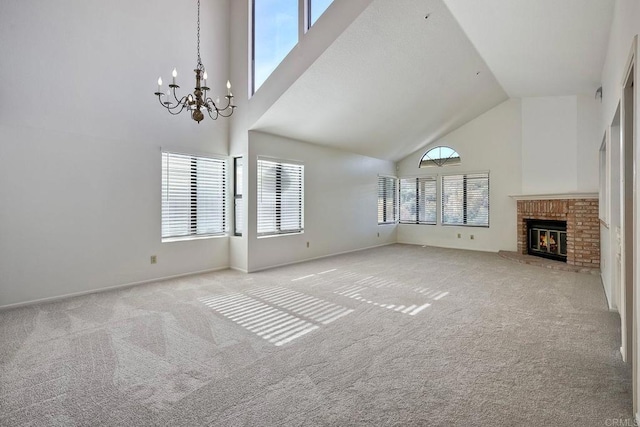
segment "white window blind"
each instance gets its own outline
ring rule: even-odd
[[[304,165],[257,158],[257,236],[262,236],[302,232],[304,228]]]
[[[378,224],[388,224],[396,222],[397,202],[397,179],[393,177],[378,176]]]
[[[162,239],[168,239],[220,235],[226,233],[226,161],[221,159],[193,156],[166,152],[162,152]]]
[[[418,177],[414,178],[404,178],[400,179],[400,223],[427,224],[436,224],[437,212],[437,204],[436,200],[437,194],[437,182],[436,177]]]
[[[442,224],[447,225],[460,225],[489,227],[489,173],[479,173],[481,174],[447,175],[442,177]]]

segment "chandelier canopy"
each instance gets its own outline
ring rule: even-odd
[[[214,121],[219,117],[228,117],[232,115],[236,106],[232,104],[233,100],[233,95],[231,92],[231,84],[227,80],[227,87],[226,104],[222,109],[219,98],[215,101],[206,95],[210,89],[207,85],[207,74],[200,57],[200,0],[198,0],[197,5],[197,65],[194,71],[196,75],[196,82],[193,94],[189,94],[178,98],[176,91],[179,87],[176,83],[177,71],[174,67],[172,74],[172,84],[167,85],[169,88],[165,94],[162,89],[162,78],[158,77],[158,89],[155,93],[161,105],[172,115],[177,115],[183,111],[188,111],[193,119],[198,123],[204,119],[205,110]]]

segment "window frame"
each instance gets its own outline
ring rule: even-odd
[[[439,217],[441,225],[446,226],[471,227],[480,228],[490,228],[490,215],[491,180],[489,171],[481,171],[477,172],[468,172],[444,174],[440,175],[440,213]],[[468,180],[470,175],[486,175],[487,183],[487,224],[468,224],[468,191],[467,193]],[[463,223],[450,223],[444,221],[445,207],[445,195],[444,186],[446,177],[452,177],[455,176],[463,176],[463,198],[462,202],[463,216]]]
[[[238,169],[239,167],[244,169],[244,158],[242,156],[238,156],[233,158],[233,163],[234,191],[233,196],[234,204],[233,202],[234,216],[234,227],[233,236],[242,236],[243,232],[242,231],[244,227],[241,227],[239,232],[238,221],[238,210],[242,211],[242,206],[237,206],[242,203],[243,197],[243,191],[242,187],[243,183],[239,187],[238,182]],[[243,171],[243,180],[244,182],[244,170]],[[245,224],[239,224],[242,226]],[[241,163],[240,165],[237,163]]]
[[[224,237],[228,236],[228,209],[227,205],[228,185],[228,158],[221,156],[206,154],[183,153],[169,150],[161,150],[161,243],[170,242],[211,238]],[[165,155],[168,161],[171,156],[190,158],[191,170],[197,171],[198,160],[213,161],[222,167],[222,171],[218,171],[222,179],[222,193],[219,198],[222,204],[221,216],[222,230],[210,233],[198,233],[198,202],[197,198],[198,182],[197,174],[191,173],[190,181],[189,200],[189,209],[192,217],[195,216],[195,222],[190,217],[188,228],[188,234],[182,234],[164,235],[165,222],[169,222],[170,218],[165,211],[165,198],[172,196],[167,193],[164,185],[166,173],[169,168],[169,163],[164,167]],[[168,216],[165,221],[165,214]],[[167,188],[169,184],[167,180]]]
[[[378,207],[377,211],[378,225],[384,225],[397,224],[398,220],[399,196],[399,182],[397,177],[388,175],[378,175],[377,180],[377,201]],[[381,190],[380,183],[387,179],[393,180],[394,188],[392,192],[393,196],[393,216],[392,220],[387,220],[387,206],[389,198],[386,194],[386,184],[384,188],[385,198],[383,199],[382,216],[382,223],[380,220],[380,196]]]
[[[298,161],[281,159],[262,156],[257,156],[256,165],[256,234],[257,238],[262,238],[291,235],[304,234],[305,188],[305,166],[303,162]],[[260,214],[261,181],[260,162],[262,161],[276,164],[276,189],[281,188],[282,182],[283,166],[290,167],[300,167],[300,195],[299,216],[298,218],[299,228],[294,230],[282,230],[282,191],[276,191],[275,196],[276,202],[274,215],[274,219],[276,224],[274,231],[261,232],[259,231],[261,215]]]
[[[449,146],[445,145],[438,145],[430,148],[426,151],[424,153],[420,159],[418,164],[418,168],[421,169],[432,167],[457,166],[461,164],[462,160],[461,156],[458,151]],[[424,159],[432,152],[438,149],[442,149],[443,148],[448,149],[452,151],[452,155],[448,157],[444,157],[432,158]]]
[[[399,211],[398,216],[398,224],[421,225],[438,225],[439,211],[440,189],[438,180],[440,175],[421,175],[419,176],[407,176],[398,178],[398,192],[399,196],[398,207]],[[419,215],[421,202],[419,196],[420,192],[419,189],[421,181],[433,181],[435,185],[435,219],[433,222],[421,221]],[[402,180],[415,180],[416,202],[415,201],[416,217],[416,221],[402,220],[402,203],[401,199],[402,185]]]

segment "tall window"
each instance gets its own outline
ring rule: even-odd
[[[253,0],[252,13],[252,94],[257,91],[287,55],[297,45],[299,36],[305,33],[327,9],[334,0],[306,0],[306,7],[298,8],[303,3],[299,0]]]
[[[400,223],[427,224],[436,224],[437,212],[437,182],[436,177],[417,177],[415,178],[406,178],[400,179]]]
[[[378,179],[378,224],[390,224],[396,222],[397,202],[397,179],[393,177],[379,176]]]
[[[243,208],[242,204],[243,186],[243,157],[236,157],[234,160],[234,235],[241,236],[243,228]]]
[[[257,90],[297,43],[299,22],[298,11],[298,0],[253,0],[253,93]]]
[[[204,236],[223,235],[226,231],[226,207],[225,203],[226,179],[226,161],[221,159],[162,152],[162,239],[193,238]]]
[[[302,232],[304,228],[304,165],[258,158],[257,163],[257,236],[264,236]]]
[[[449,175],[442,176],[442,225],[460,225],[489,227],[489,173],[481,173],[479,174]]]

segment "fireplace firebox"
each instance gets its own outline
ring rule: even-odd
[[[529,219],[527,222],[527,254],[565,262],[567,261],[567,221],[565,221]]]

